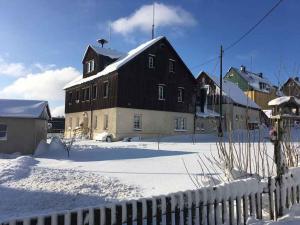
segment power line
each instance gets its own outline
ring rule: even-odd
[[[284,0],[279,0],[265,15],[246,32],[239,38],[235,41],[225,48],[224,49],[223,51],[226,51],[232,48],[236,45],[248,35],[260,24],[278,7],[283,1]],[[207,64],[218,59],[219,57],[220,56],[216,56],[216,57],[209,59],[198,65],[193,67],[192,69],[194,69]]]
[[[281,2],[282,4],[283,0],[279,0],[263,17],[254,25],[245,33],[238,39],[234,42],[224,49],[224,51],[228,50],[235,46],[237,44],[249,34],[260,24],[277,8],[280,4]]]

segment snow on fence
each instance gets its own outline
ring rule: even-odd
[[[53,214],[13,220],[6,222],[2,222],[1,225],[120,225],[124,224],[133,225],[198,225],[241,224],[245,224],[249,216],[255,217],[262,220],[263,213],[273,219],[277,219],[278,211],[281,205],[285,210],[296,203],[299,203],[299,190],[300,178],[293,173],[290,173],[284,176],[283,183],[280,189],[275,178],[271,178],[267,181],[260,181],[254,178],[250,178],[236,181],[212,187],[207,187],[189,191],[173,193],[168,195],[129,201],[98,207],[73,210]]]

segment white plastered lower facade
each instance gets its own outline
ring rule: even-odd
[[[137,136],[142,137],[153,137],[171,135],[189,134],[193,132],[194,126],[194,115],[191,113],[186,113],[162,111],[126,108],[115,107],[117,108],[112,108],[66,114],[65,123],[65,137],[72,137],[74,133],[74,129],[80,126],[84,117],[86,117],[89,134],[93,139],[99,134],[106,132],[112,135],[113,140],[121,140],[126,137],[133,137]],[[136,117],[138,120],[135,124]],[[179,122],[181,126],[178,126]],[[177,127],[176,125],[177,120]]]

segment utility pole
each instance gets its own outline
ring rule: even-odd
[[[223,84],[222,86],[223,81],[221,80],[223,80],[222,75],[223,77],[222,72],[222,64],[223,52],[223,48],[221,44],[220,53],[220,92],[219,97],[220,95],[219,104],[219,113],[220,115],[219,120],[218,135],[219,137],[223,137],[222,122],[222,105],[223,101],[222,96],[223,86],[222,88]]]

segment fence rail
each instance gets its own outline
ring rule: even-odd
[[[98,207],[79,209],[75,210],[28,218],[16,219],[1,223],[1,225],[120,225],[124,224],[131,225],[208,225],[231,224],[235,225],[245,224],[249,216],[262,219],[264,210],[271,220],[277,219],[280,206],[281,208],[286,209],[299,202],[300,197],[299,192],[300,180],[292,171],[283,177],[283,181],[280,186],[274,177],[267,180],[260,181],[254,178],[236,181],[212,187],[207,187],[196,190],[175,193],[167,195],[122,202]]]

